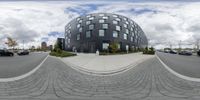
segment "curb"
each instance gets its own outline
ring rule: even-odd
[[[149,59],[152,59],[150,58],[146,59],[142,59],[135,63],[134,64],[132,63],[127,66],[114,70],[105,71],[101,71],[89,70],[85,68],[83,68],[79,66],[73,64],[69,62],[65,63],[67,62],[62,60],[64,59],[60,58],[57,58],[59,59],[65,64],[74,69],[80,72],[91,75],[104,76],[113,75],[121,73],[127,71],[132,68],[133,68],[143,62]]]
[[[46,60],[49,56],[48,54],[47,57],[38,65],[36,66],[38,67],[36,67],[27,73],[24,74],[16,77],[8,78],[0,78],[0,82],[9,82],[19,80],[29,76],[38,70],[41,66]]]
[[[158,57],[157,52],[156,55],[157,58],[166,69],[170,72],[176,76],[185,80],[196,82],[200,82],[200,78],[196,78],[190,77],[180,74],[177,72],[173,70],[168,66]]]

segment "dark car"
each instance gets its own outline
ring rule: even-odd
[[[188,51],[182,51],[178,53],[180,54],[178,55],[186,55],[191,56],[192,54],[192,52]]]
[[[0,50],[0,56],[14,56],[14,53],[7,50]]]
[[[29,51],[27,50],[23,50],[21,51],[20,51],[16,54],[21,55],[29,55]]]
[[[172,54],[176,54],[178,53],[174,50],[170,50],[169,53]]]
[[[197,53],[198,56],[200,56],[200,49]]]

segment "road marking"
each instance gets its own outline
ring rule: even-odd
[[[157,52],[156,55],[157,58],[166,69],[170,72],[176,76],[185,80],[197,82],[200,82],[200,78],[195,78],[187,76],[180,74],[177,72],[173,70],[168,66],[158,57]]]
[[[8,78],[0,78],[0,82],[7,82],[19,80],[29,76],[38,70],[41,66],[46,60],[49,56],[48,54],[47,57],[38,65],[36,65],[38,66],[34,68],[34,69],[27,73],[16,77]]]

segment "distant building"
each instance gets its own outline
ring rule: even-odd
[[[65,50],[65,39],[63,38],[57,38],[57,42],[58,48],[62,49],[60,50]]]
[[[53,45],[50,45],[48,46],[49,50],[53,50]]]
[[[41,45],[41,49],[44,49],[42,50],[47,49],[47,43],[46,42],[42,42]]]

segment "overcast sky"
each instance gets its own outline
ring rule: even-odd
[[[200,39],[200,4],[197,0],[193,0],[193,2],[188,2],[191,0],[180,0],[176,1],[172,0],[167,1],[161,0],[133,0],[135,1],[127,0],[124,1],[116,0],[99,1],[93,0],[86,1],[82,0],[69,1],[49,1],[45,0],[41,2],[42,1],[37,0],[31,1],[23,0],[25,1],[13,0],[6,1],[4,0],[0,0],[0,48],[6,47],[5,42],[8,36],[12,37],[18,41],[19,45],[18,47],[22,47],[22,42],[24,39],[26,47],[29,47],[33,45],[38,46],[40,45],[40,42],[45,41],[49,44],[54,44],[57,37],[64,37],[64,26],[70,21],[78,16],[87,14],[92,13],[103,12],[120,14],[126,16],[130,18],[140,25],[150,41],[150,45],[156,45],[157,48],[159,48],[167,46],[171,43],[175,48],[180,40],[182,43],[185,47],[194,47],[191,45],[187,45],[192,43],[196,39]]]

